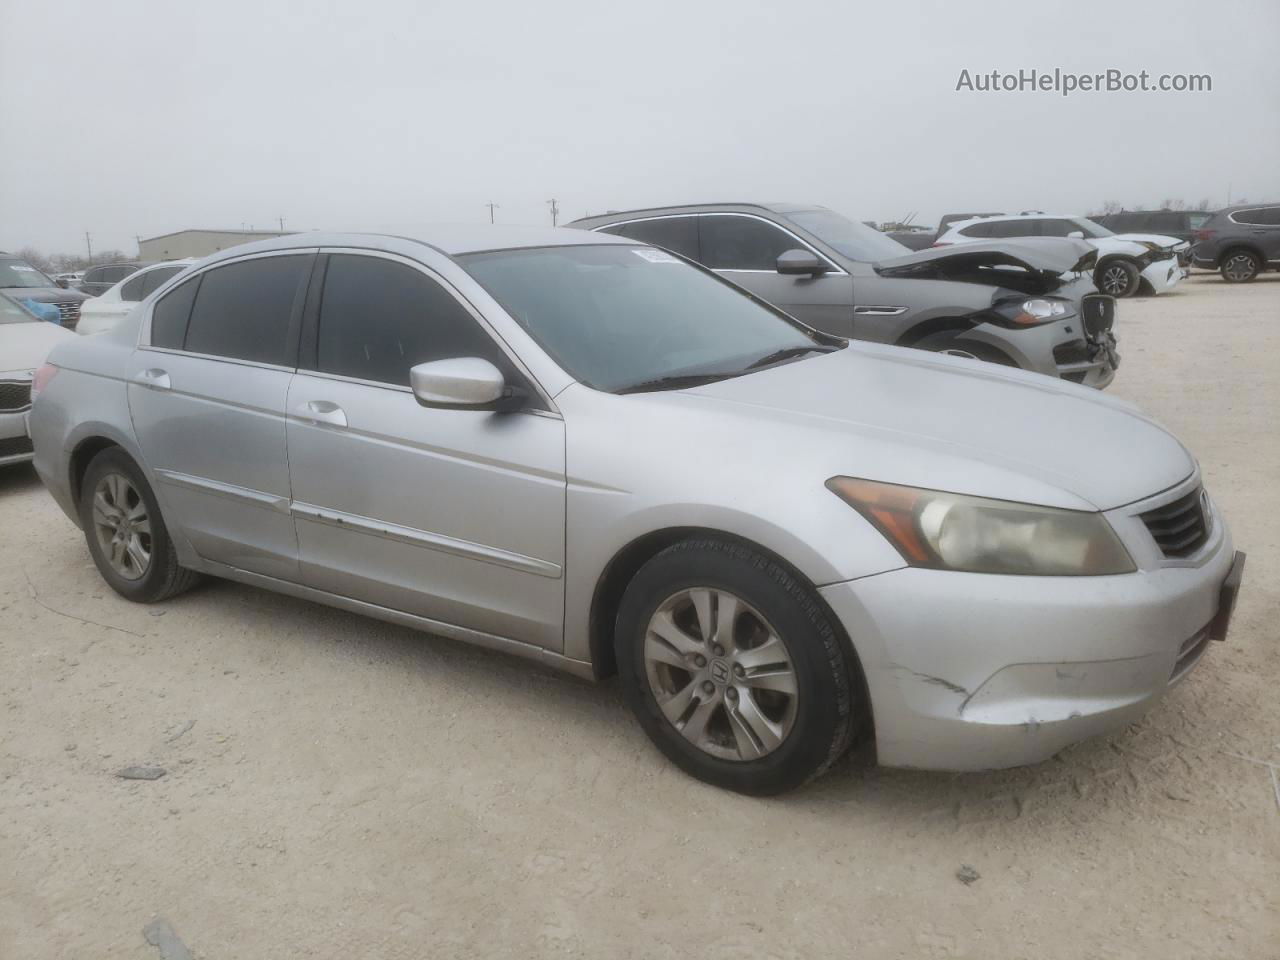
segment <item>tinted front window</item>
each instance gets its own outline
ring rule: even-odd
[[[1280,206],[1272,207],[1254,208],[1236,211],[1232,216],[1238,223],[1269,226],[1280,225]]]
[[[501,350],[457,299],[439,283],[409,266],[385,259],[353,255],[331,255],[325,277],[317,336],[317,368],[325,373],[408,386],[410,368],[418,363],[461,357],[479,357],[491,361],[506,373],[511,365]]]
[[[292,255],[253,259],[209,270],[204,274],[192,312],[185,341],[185,349],[192,352],[271,364],[292,365],[287,335],[294,305],[308,276],[312,257]]]
[[[863,223],[853,221],[833,211],[824,209],[816,209],[786,213],[786,218],[843,255],[857,261],[875,262],[909,254],[911,250],[896,240]]]
[[[1079,227],[1067,220],[1052,218],[1045,218],[1032,221],[1034,233],[1031,235],[1050,237],[1066,237],[1072,232],[1079,231]]]
[[[600,390],[618,390],[665,377],[708,374],[730,376],[743,372],[750,364],[783,349],[822,348],[814,336],[724,282],[661,251],[620,245],[589,245],[501,251],[459,257],[465,268],[571,376]]]
[[[774,225],[750,217],[727,215],[714,215],[700,217],[700,229],[701,262],[712,269],[775,271],[778,256],[789,250],[803,248],[802,244]]]
[[[21,260],[16,259],[0,259],[0,288],[48,287],[55,286],[54,282],[37,269]]]
[[[698,225],[697,218],[691,217],[673,217],[639,221],[605,227],[601,232],[622,236],[669,250],[694,260],[699,260]]]
[[[1070,220],[1076,229],[1080,230],[1086,238],[1091,238],[1095,239],[1115,235],[1112,231],[1086,218],[1078,217]]]
[[[150,342],[154,346],[175,349],[182,349],[193,302],[201,282],[201,277],[196,277],[180,285],[164,296],[155,304],[152,313]]]

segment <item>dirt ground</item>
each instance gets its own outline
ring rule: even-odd
[[[1140,723],[1026,770],[956,776],[872,769],[850,760],[812,787],[778,800],[747,799],[695,783],[664,762],[630,718],[613,683],[596,687],[505,657],[246,587],[215,582],[159,607],[132,606],[109,592],[94,570],[80,537],[25,466],[0,475],[0,958],[159,958],[141,931],[160,915],[197,958],[698,957],[1244,958],[1280,958],[1280,789],[1263,760],[1280,765],[1280,425],[1280,274],[1237,288],[1200,274],[1169,296],[1121,303],[1118,325],[1124,362],[1112,391],[1151,410],[1200,457],[1207,483],[1250,558],[1232,636]],[[115,771],[139,763],[167,768],[157,781],[119,780]],[[963,864],[980,876],[967,885],[956,878]]]

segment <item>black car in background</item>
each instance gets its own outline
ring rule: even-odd
[[[1198,268],[1219,270],[1224,280],[1237,283],[1250,281],[1266,270],[1280,270],[1280,203],[1254,203],[1228,207],[1214,214],[1197,229],[1192,250],[1192,264]]]
[[[86,270],[82,280],[76,285],[77,289],[91,297],[95,297],[100,295],[120,281],[131,275],[145,265],[137,262],[122,262],[92,267]]]
[[[79,321],[81,303],[88,298],[84,293],[62,288],[51,278],[35,267],[19,257],[0,252],[0,291],[26,306],[40,316],[45,312],[31,307],[30,304],[50,304],[57,308],[60,325],[74,330]]]
[[[1176,237],[1194,244],[1197,232],[1214,214],[1209,211],[1169,210],[1137,210],[1091,216],[1092,221],[1106,227],[1115,233],[1142,233]]]

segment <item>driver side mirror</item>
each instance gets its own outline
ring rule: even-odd
[[[784,252],[776,258],[776,269],[779,274],[786,275],[798,275],[817,276],[829,271],[829,265],[811,251],[800,249],[792,249]]]
[[[1077,230],[1069,233],[1067,235],[1068,238],[1079,239],[1084,239],[1084,235],[1082,231]]]
[[[420,363],[410,369],[410,386],[417,401],[421,406],[444,409],[467,409],[512,412],[521,409],[528,400],[527,391],[520,387],[508,385],[501,371],[489,361],[475,357],[463,357]]]

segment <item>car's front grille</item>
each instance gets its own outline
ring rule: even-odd
[[[1168,504],[1141,514],[1141,518],[1165,556],[1173,558],[1186,557],[1193,553],[1205,543],[1209,535],[1209,519],[1206,515],[1201,489],[1197,487],[1190,493]]]
[[[1086,294],[1081,299],[1081,310],[1086,332],[1091,336],[1095,337],[1112,330],[1114,323],[1116,304],[1115,299],[1109,295],[1101,294]]]
[[[0,460],[19,455],[30,455],[33,451],[32,441],[29,437],[24,436],[0,439]]]
[[[53,304],[59,309],[61,325],[70,329],[74,329],[78,324],[80,317],[81,301],[76,300],[59,302]]]
[[[8,380],[0,382],[0,412],[9,413],[27,409],[31,403],[30,390],[31,384],[29,380]]]

